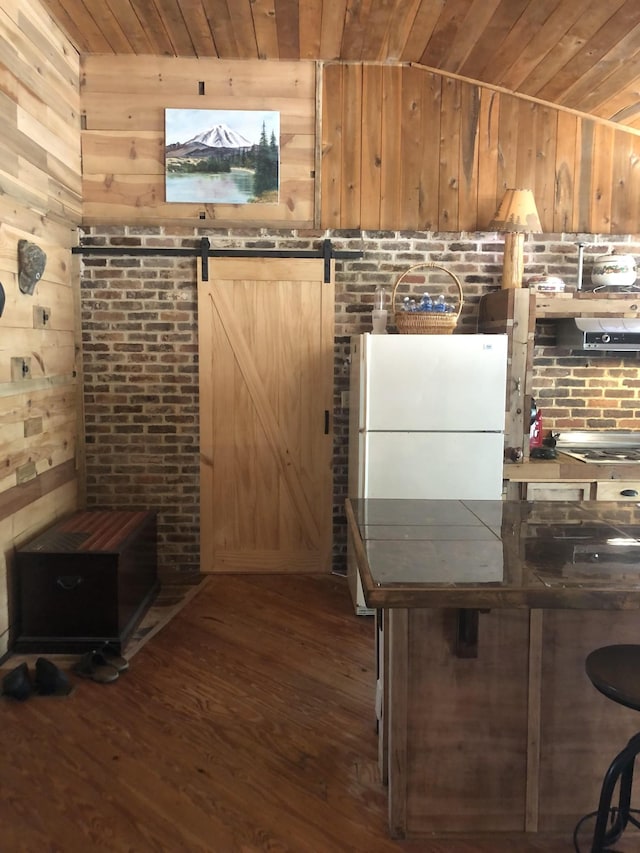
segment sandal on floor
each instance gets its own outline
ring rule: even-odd
[[[9,696],[20,701],[26,700],[32,693],[33,688],[28,669],[27,663],[21,663],[2,678],[2,695]]]
[[[45,658],[40,657],[36,660],[35,667],[35,684],[36,692],[40,695],[67,696],[72,692],[73,688],[68,679],[65,673],[60,670],[53,662]]]
[[[127,659],[120,654],[115,646],[109,642],[105,642],[97,651],[102,654],[109,664],[115,668],[120,673],[125,672],[129,667],[129,663]]]
[[[113,682],[117,680],[119,676],[118,670],[110,664],[104,655],[98,651],[95,650],[85,653],[73,667],[74,674],[84,678],[88,678],[96,682],[105,684]]]

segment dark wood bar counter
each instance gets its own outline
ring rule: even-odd
[[[633,502],[349,500],[346,506],[349,530],[348,560],[356,562],[368,606],[376,609],[379,757],[383,780],[388,784],[390,832],[395,837],[419,838],[441,832],[565,832],[569,843],[577,820],[596,808],[601,778],[612,757],[640,727],[638,714],[608,701],[594,690],[584,671],[584,659],[594,648],[616,642],[640,642],[640,506]]]

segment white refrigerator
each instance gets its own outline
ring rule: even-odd
[[[360,498],[431,498],[479,500],[502,498],[508,337],[504,335],[373,335],[368,333],[352,337],[350,352],[349,429],[349,496]],[[348,555],[348,577],[357,613],[368,613],[352,555]]]

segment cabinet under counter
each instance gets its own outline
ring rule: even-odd
[[[346,501],[350,544],[358,564],[367,604],[380,611],[378,690],[381,708],[377,709],[381,774],[388,779],[389,827],[392,837],[416,839],[446,833],[562,833],[570,844],[576,821],[596,808],[602,776],[612,757],[637,729],[637,713],[610,702],[594,690],[583,669],[586,656],[595,648],[613,642],[637,642],[640,604],[640,569],[628,561],[628,548],[614,546],[622,539],[633,541],[640,524],[640,509],[635,502],[552,502],[370,501]],[[461,624],[469,628],[461,651]]]
[[[636,480],[623,480],[617,479],[599,480],[595,483],[596,487],[595,499],[606,501],[637,501],[640,497],[640,476]]]
[[[640,465],[636,463],[621,464],[591,463],[580,462],[560,452],[555,460],[530,460],[520,463],[504,464],[503,475],[505,497],[509,499],[538,500],[632,500],[640,495]],[[637,490],[637,496],[630,493]]]
[[[582,501],[594,499],[595,484],[590,481],[578,481],[574,482],[560,481],[530,481],[519,484],[519,493],[516,497],[526,500]]]

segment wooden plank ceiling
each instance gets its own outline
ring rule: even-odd
[[[54,18],[83,54],[131,54],[230,59],[246,58],[360,61],[416,63],[640,129],[640,0],[397,0],[42,0]]]

